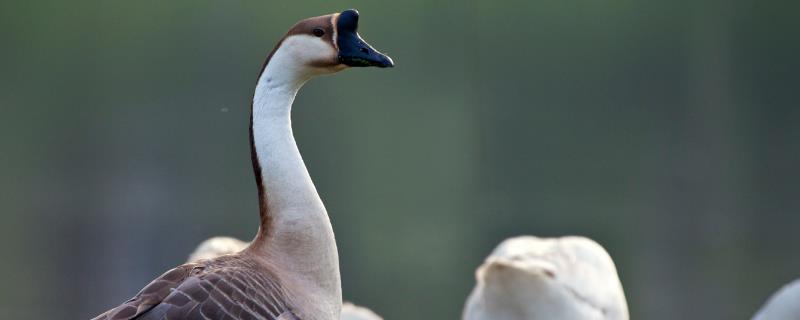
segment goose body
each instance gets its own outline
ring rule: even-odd
[[[477,284],[468,298],[464,311],[463,320],[535,320],[542,319],[581,320],[627,320],[629,316],[625,297],[613,261],[605,250],[595,241],[582,237],[542,238],[530,236],[522,236],[504,240],[486,259],[476,272]]]
[[[357,33],[358,11],[347,10],[340,13],[306,19],[298,22],[276,46],[267,58],[257,83],[253,100],[250,124],[251,155],[258,189],[261,222],[255,238],[245,249],[236,253],[184,264],[166,272],[146,286],[133,298],[94,319],[214,319],[331,320],[339,319],[342,302],[337,250],[330,220],[303,162],[292,134],[290,112],[296,94],[305,82],[316,76],[338,72],[348,67],[372,66],[392,67],[391,59],[370,47]]]
[[[236,238],[219,236],[210,238],[202,242],[197,247],[192,253],[187,261],[189,263],[205,259],[212,259],[224,255],[235,254],[245,249],[249,244]],[[382,318],[376,314],[370,309],[347,302],[342,304],[341,316],[341,320],[382,320]]]
[[[765,304],[756,314],[752,319],[755,320],[800,320],[800,280],[794,280],[794,281],[784,286],[771,296]]]

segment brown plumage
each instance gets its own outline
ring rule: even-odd
[[[139,293],[127,302],[96,317],[95,320],[163,319],[297,319],[291,309],[286,292],[280,283],[278,275],[267,268],[265,264],[251,255],[236,254],[224,256],[214,259],[185,264],[168,271],[142,289]]]

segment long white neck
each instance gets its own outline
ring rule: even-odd
[[[298,91],[311,76],[302,68],[298,68],[291,55],[279,48],[268,62],[258,82],[253,100],[252,129],[254,160],[260,168],[256,173],[261,184],[262,224],[253,246],[258,253],[284,270],[290,277],[317,287],[322,298],[341,305],[341,288],[337,249],[330,220],[302,159],[293,135],[290,116],[292,104]]]

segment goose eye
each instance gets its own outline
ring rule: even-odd
[[[319,28],[314,28],[312,32],[313,32],[313,36],[314,35],[317,37],[322,37],[325,33],[325,31],[323,29]]]

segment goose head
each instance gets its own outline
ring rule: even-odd
[[[302,20],[292,27],[274,49],[265,65],[273,66],[278,59],[281,67],[301,78],[308,78],[319,75],[334,73],[350,67],[374,67],[385,68],[394,66],[393,59],[370,46],[357,32],[359,16],[358,10],[350,9],[342,12]]]
[[[590,239],[581,237],[543,238],[523,236],[505,240],[497,247],[476,272],[478,284],[467,302],[464,319],[469,320],[496,319],[609,319],[628,320],[627,306],[614,264],[607,252],[598,244]]]

